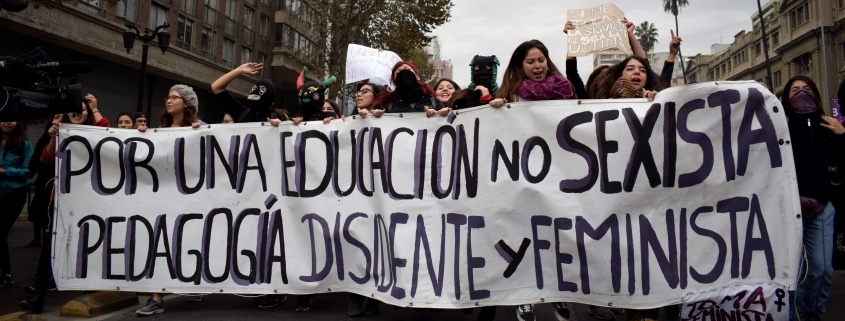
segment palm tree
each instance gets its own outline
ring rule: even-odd
[[[657,37],[659,36],[658,31],[653,23],[644,20],[641,24],[636,27],[635,31],[635,35],[646,53],[650,50],[654,49],[654,46],[658,41]]]
[[[670,12],[674,15],[676,24],[675,35],[680,36],[678,28],[679,24],[678,23],[678,17],[679,9],[689,5],[689,0],[663,0],[664,12]],[[686,80],[686,70],[684,67],[683,60],[682,56],[679,51],[678,55],[679,57],[680,65],[684,73],[684,77]]]

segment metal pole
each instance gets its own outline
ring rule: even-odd
[[[143,112],[144,110],[143,106],[144,102],[143,98],[146,80],[146,75],[147,57],[149,45],[145,40],[142,46],[143,47],[141,64],[140,75],[139,89],[137,101],[137,112]]]
[[[824,102],[829,101],[829,92],[830,88],[827,65],[826,49],[826,45],[824,23],[824,17],[823,4],[822,0],[819,0],[819,20],[821,35],[821,42],[819,46],[822,54],[823,64],[823,70],[824,78],[822,83],[824,84],[824,89],[822,92],[822,102],[824,107]]]
[[[768,80],[766,85],[768,86],[770,91],[774,92],[776,91],[773,85],[772,75],[771,68],[769,60],[768,45],[768,40],[766,32],[765,21],[761,5],[760,0],[757,0],[758,12],[761,26],[762,36],[764,55],[767,72],[767,78]]]

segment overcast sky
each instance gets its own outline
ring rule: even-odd
[[[551,58],[562,72],[565,66],[566,52],[566,35],[561,31],[566,23],[566,10],[587,8],[607,4],[609,0],[584,0],[580,1],[538,0],[519,1],[509,0],[454,0],[451,20],[434,31],[441,41],[441,58],[452,62],[454,66],[454,80],[463,88],[470,82],[469,63],[474,55],[497,55],[501,64],[499,75],[500,85],[502,74],[514,49],[524,41],[537,38],[549,48]],[[684,57],[710,53],[710,45],[717,43],[731,43],[734,36],[742,30],[751,31],[751,15],[757,11],[756,0],[689,0],[690,5],[681,9],[679,16],[679,30],[683,41],[681,50]],[[650,0],[634,1],[628,0],[615,2],[629,20],[638,25],[645,20],[652,22],[659,31],[658,43],[654,46],[657,52],[667,52],[671,31],[675,27],[674,16],[663,11],[662,0]],[[579,72],[585,82],[592,69],[592,56],[579,58]],[[768,1],[762,0],[762,5]]]

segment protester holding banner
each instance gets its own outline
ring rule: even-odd
[[[393,67],[391,80],[396,86],[395,91],[382,93],[375,97],[373,114],[377,117],[381,117],[385,113],[396,113],[425,112],[430,117],[437,113],[446,117],[451,109],[445,108],[441,102],[435,98],[435,92],[429,85],[421,81],[419,77],[419,70],[410,61],[400,61]]]
[[[342,119],[341,115],[336,112],[340,109],[338,104],[332,100],[325,100],[322,110],[323,115],[322,116],[324,124],[328,124],[331,121],[337,119]]]
[[[196,94],[192,87],[181,84],[177,84],[170,88],[168,95],[165,99],[165,111],[161,118],[161,127],[189,127],[198,128],[202,122],[197,115],[198,113],[198,99]],[[153,293],[144,306],[136,310],[136,315],[143,316],[147,316],[165,312],[164,311],[163,293]],[[147,128],[146,125],[137,127],[139,131],[145,132]]]
[[[146,116],[143,112],[137,112],[133,114],[134,122],[134,128],[136,129],[141,125],[145,126],[147,125],[147,121]]]
[[[547,47],[538,40],[529,40],[519,45],[514,52],[505,71],[503,83],[496,96],[489,104],[494,107],[500,107],[509,102],[544,100],[571,99],[575,98],[574,87],[560,72],[550,59]],[[525,321],[534,321],[535,317],[533,304],[525,304],[517,307],[516,311],[518,319]],[[560,302],[553,303],[555,313],[558,320],[569,320],[570,312],[566,303]]]
[[[509,102],[544,100],[571,99],[576,97],[573,86],[569,80],[565,78],[550,59],[547,47],[538,40],[529,40],[519,45],[515,50],[506,69],[502,85],[496,96],[490,103],[493,107],[500,107]]]
[[[488,104],[493,98],[498,90],[498,86],[496,78],[499,61],[495,55],[489,56],[483,56],[475,55],[470,65],[471,69],[471,82],[467,89],[461,90],[454,94],[450,106],[454,109],[460,109],[478,106]]]
[[[806,265],[802,268],[806,273],[805,280],[798,285],[797,292],[796,309],[802,321],[817,321],[826,311],[825,305],[830,295],[829,289],[832,277],[833,229],[835,210],[830,198],[836,192],[832,182],[837,180],[841,181],[841,174],[831,173],[830,168],[840,165],[845,149],[845,127],[837,120],[824,114],[817,85],[809,78],[804,76],[796,76],[788,80],[784,88],[785,97],[782,101],[788,120],[789,130],[791,139],[803,220],[803,239],[806,261]],[[790,320],[795,317],[791,311]]]
[[[435,96],[444,106],[452,108],[449,104],[454,94],[461,89],[457,83],[450,79],[443,78],[438,81],[435,86]]]
[[[67,114],[63,121],[74,124],[89,125],[104,127],[109,127],[110,125],[108,119],[102,116],[98,109],[96,97],[89,93],[84,98],[82,103],[83,107],[80,113],[71,113]]]
[[[375,97],[385,91],[386,89],[382,86],[372,83],[368,83],[361,85],[356,93],[356,107],[359,116],[365,117],[373,111]]]
[[[18,122],[0,122],[0,173],[0,206],[5,214],[0,215],[0,288],[14,284],[9,253],[8,236],[27,199],[26,188],[30,176],[29,165],[30,159],[33,153],[33,148],[27,140],[25,130],[23,125],[18,126]]]
[[[646,98],[650,101],[652,101],[657,92],[665,88],[658,75],[654,73],[647,61],[643,58],[638,56],[631,56],[618,63],[611,66],[595,78],[596,85],[592,93],[588,93],[593,99],[634,98]]]
[[[40,167],[44,168],[44,172],[40,170],[38,174],[41,178],[43,172],[44,177],[48,182],[52,179],[56,155],[57,135],[60,123],[66,123],[86,125],[91,125],[108,128],[110,124],[107,118],[103,117],[99,111],[96,98],[90,92],[82,103],[82,112],[59,116],[55,116],[47,126],[45,135],[41,138],[49,140],[44,148],[39,141],[36,157],[40,160]],[[33,295],[20,302],[20,307],[36,313],[42,312],[47,290],[55,288],[55,282],[52,271],[51,252],[51,247],[45,245],[41,250],[37,267],[35,273],[35,280],[24,289]],[[38,185],[36,191],[36,196],[40,199],[44,196],[50,195],[48,201],[39,200],[37,205],[33,199],[33,206],[47,206],[46,228],[49,232],[52,228],[51,224],[55,221],[49,216],[53,211],[53,206],[48,204],[53,202],[55,196],[51,185],[43,187],[42,193],[38,195]],[[47,244],[52,243],[52,233],[44,233],[42,243]],[[145,125],[147,119],[143,118],[143,122]],[[136,120],[136,125],[140,123]],[[37,179],[35,184],[39,184]]]
[[[117,124],[117,128],[126,129],[135,129],[134,120],[129,112],[121,112],[118,116]]]

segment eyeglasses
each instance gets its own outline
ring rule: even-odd
[[[372,93],[373,91],[369,89],[365,88],[363,88],[356,92],[356,94],[364,95],[368,93]]]
[[[71,112],[72,113],[67,113],[67,116],[72,118],[73,117],[81,117],[82,115],[81,113]]]
[[[165,102],[168,101],[172,100],[183,99],[182,97],[173,95],[174,96],[168,96],[165,98]]]

